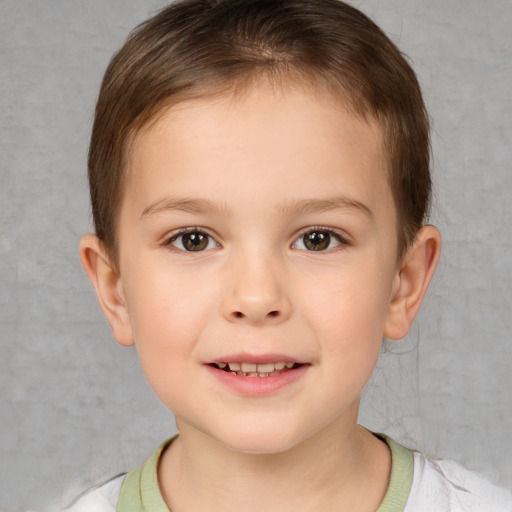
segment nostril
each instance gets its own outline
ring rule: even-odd
[[[278,310],[273,310],[261,316],[255,312],[245,313],[241,311],[233,311],[230,313],[231,319],[243,320],[245,319],[251,321],[263,321],[266,319],[276,319],[282,316],[282,312]]]

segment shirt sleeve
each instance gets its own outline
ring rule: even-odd
[[[120,493],[121,488],[125,478],[125,475],[121,475],[110,480],[106,483],[88,491],[75,500],[69,507],[65,508],[62,512],[115,512]]]
[[[465,469],[455,462],[447,460],[431,461],[419,453],[414,452],[414,474],[412,486],[405,512],[414,512],[428,510],[432,512],[512,512],[512,492],[496,486],[478,474]]]

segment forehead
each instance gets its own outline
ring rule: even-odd
[[[136,135],[131,146],[126,194],[130,201],[137,203],[137,208],[144,210],[155,197],[176,194],[181,186],[189,191],[195,188],[203,194],[231,200],[247,191],[276,199],[281,195],[293,199],[294,191],[299,195],[304,194],[298,185],[307,182],[311,197],[328,195],[330,190],[338,181],[346,192],[374,204],[389,196],[387,165],[380,126],[373,120],[366,120],[348,111],[341,102],[336,102],[326,97],[321,98],[298,87],[280,88],[266,86],[252,88],[239,95],[229,94],[184,101],[165,110]]]

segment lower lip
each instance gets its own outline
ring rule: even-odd
[[[283,372],[278,375],[266,377],[248,377],[236,375],[209,365],[206,366],[211,373],[216,378],[222,383],[241,395],[250,396],[261,396],[270,395],[276,393],[282,389],[291,385],[299,380],[305,375],[309,368],[309,364],[304,364],[296,368]]]

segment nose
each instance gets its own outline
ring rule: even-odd
[[[255,325],[276,324],[286,321],[290,317],[291,311],[291,306],[286,289],[286,279],[283,270],[273,258],[253,257],[240,257],[239,261],[231,261],[229,275],[226,281],[227,285],[223,301],[223,315],[228,321]]]

